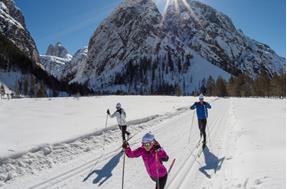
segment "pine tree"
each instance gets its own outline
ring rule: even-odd
[[[24,81],[23,86],[23,91],[24,95],[28,95],[29,89],[29,83],[27,77]]]
[[[206,95],[209,96],[215,96],[215,82],[212,76],[209,76],[209,77],[206,84]]]
[[[254,92],[253,91],[253,80],[251,78],[244,74],[243,74],[239,76],[240,84],[240,96],[246,97],[253,96]]]
[[[1,98],[2,100],[5,94],[5,89],[3,85],[4,84],[1,84],[0,88],[0,92]]]
[[[176,96],[181,96],[182,95],[182,91],[180,85],[177,85],[175,89]]]
[[[46,97],[47,96],[45,86],[43,81],[41,81],[40,84],[40,86],[37,93],[37,97]]]
[[[219,76],[216,81],[216,96],[223,97],[227,96],[228,94],[227,92],[225,80],[220,76]]]
[[[31,97],[35,97],[36,95],[36,91],[37,91],[35,78],[34,78],[32,75],[30,79],[30,83],[29,96]]]
[[[285,74],[281,74],[281,75],[276,74],[274,75],[273,76],[270,81],[270,95],[273,96],[283,97],[284,96],[285,98],[286,94],[286,76]]]
[[[16,81],[15,90],[15,97],[18,98],[20,97],[20,94],[19,83],[20,82]],[[14,95],[13,94],[13,96],[14,96]]]
[[[270,96],[271,86],[270,79],[267,73],[263,72],[264,73],[259,74],[255,80],[254,81],[253,90],[254,88],[254,94],[257,96],[261,96],[263,97]]]
[[[206,82],[205,78],[201,81],[200,90],[199,88],[200,92],[201,93],[206,94],[207,89],[206,88]]]

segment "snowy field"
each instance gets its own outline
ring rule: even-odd
[[[170,161],[165,164],[169,166],[173,158],[176,158],[176,162],[169,176],[166,188],[171,189],[210,188],[214,189],[247,188],[282,189],[286,187],[285,169],[286,161],[285,150],[286,100],[274,99],[206,98],[213,108],[209,111],[207,148],[202,152],[197,145],[199,138],[196,115],[193,120],[194,111],[187,109],[197,98],[192,97],[120,96],[106,96],[102,97],[70,98],[4,100],[0,101],[0,155],[1,159],[0,170],[0,188],[11,189],[34,189],[53,188],[75,189],[88,188],[117,189],[121,187],[122,166],[123,156],[120,149],[121,139],[115,120],[108,119],[108,128],[104,130],[106,117],[106,109],[114,110],[116,102],[121,102],[127,113],[127,119],[130,123],[128,129],[134,136],[130,141],[132,148],[138,147],[144,133],[152,131],[170,156]],[[154,184],[148,176],[146,172],[141,158],[133,159],[126,159],[125,174],[125,189],[141,189],[154,188]],[[84,177],[88,179],[83,182]]]

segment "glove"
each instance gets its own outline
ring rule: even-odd
[[[154,151],[159,151],[161,148],[160,144],[156,141],[154,141],[154,146],[152,147],[156,150]]]
[[[110,112],[108,108],[107,113],[108,114],[110,115]]]
[[[121,114],[122,114],[122,110],[120,109],[116,111],[119,112]]]
[[[122,148],[125,149],[129,147],[129,143],[126,141],[124,141],[122,145]]]
[[[160,161],[165,162],[167,162],[169,159],[168,155],[167,157],[164,157],[160,159]]]

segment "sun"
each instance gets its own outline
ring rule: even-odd
[[[200,21],[197,16],[193,10],[190,6],[189,0],[154,0],[160,2],[163,4],[164,4],[163,16],[163,20],[165,20],[167,15],[167,11],[169,7],[169,6],[173,6],[175,10],[175,13],[179,16],[181,16],[181,10],[179,10],[183,7],[185,7],[185,9],[189,11],[190,15],[194,18],[199,25],[202,26],[201,22]]]

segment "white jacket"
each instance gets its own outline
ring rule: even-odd
[[[111,115],[109,116],[112,118],[116,117],[117,119],[118,125],[121,126],[126,126],[127,124],[125,118],[126,120],[126,114],[124,110],[125,109],[121,109],[116,111]]]

